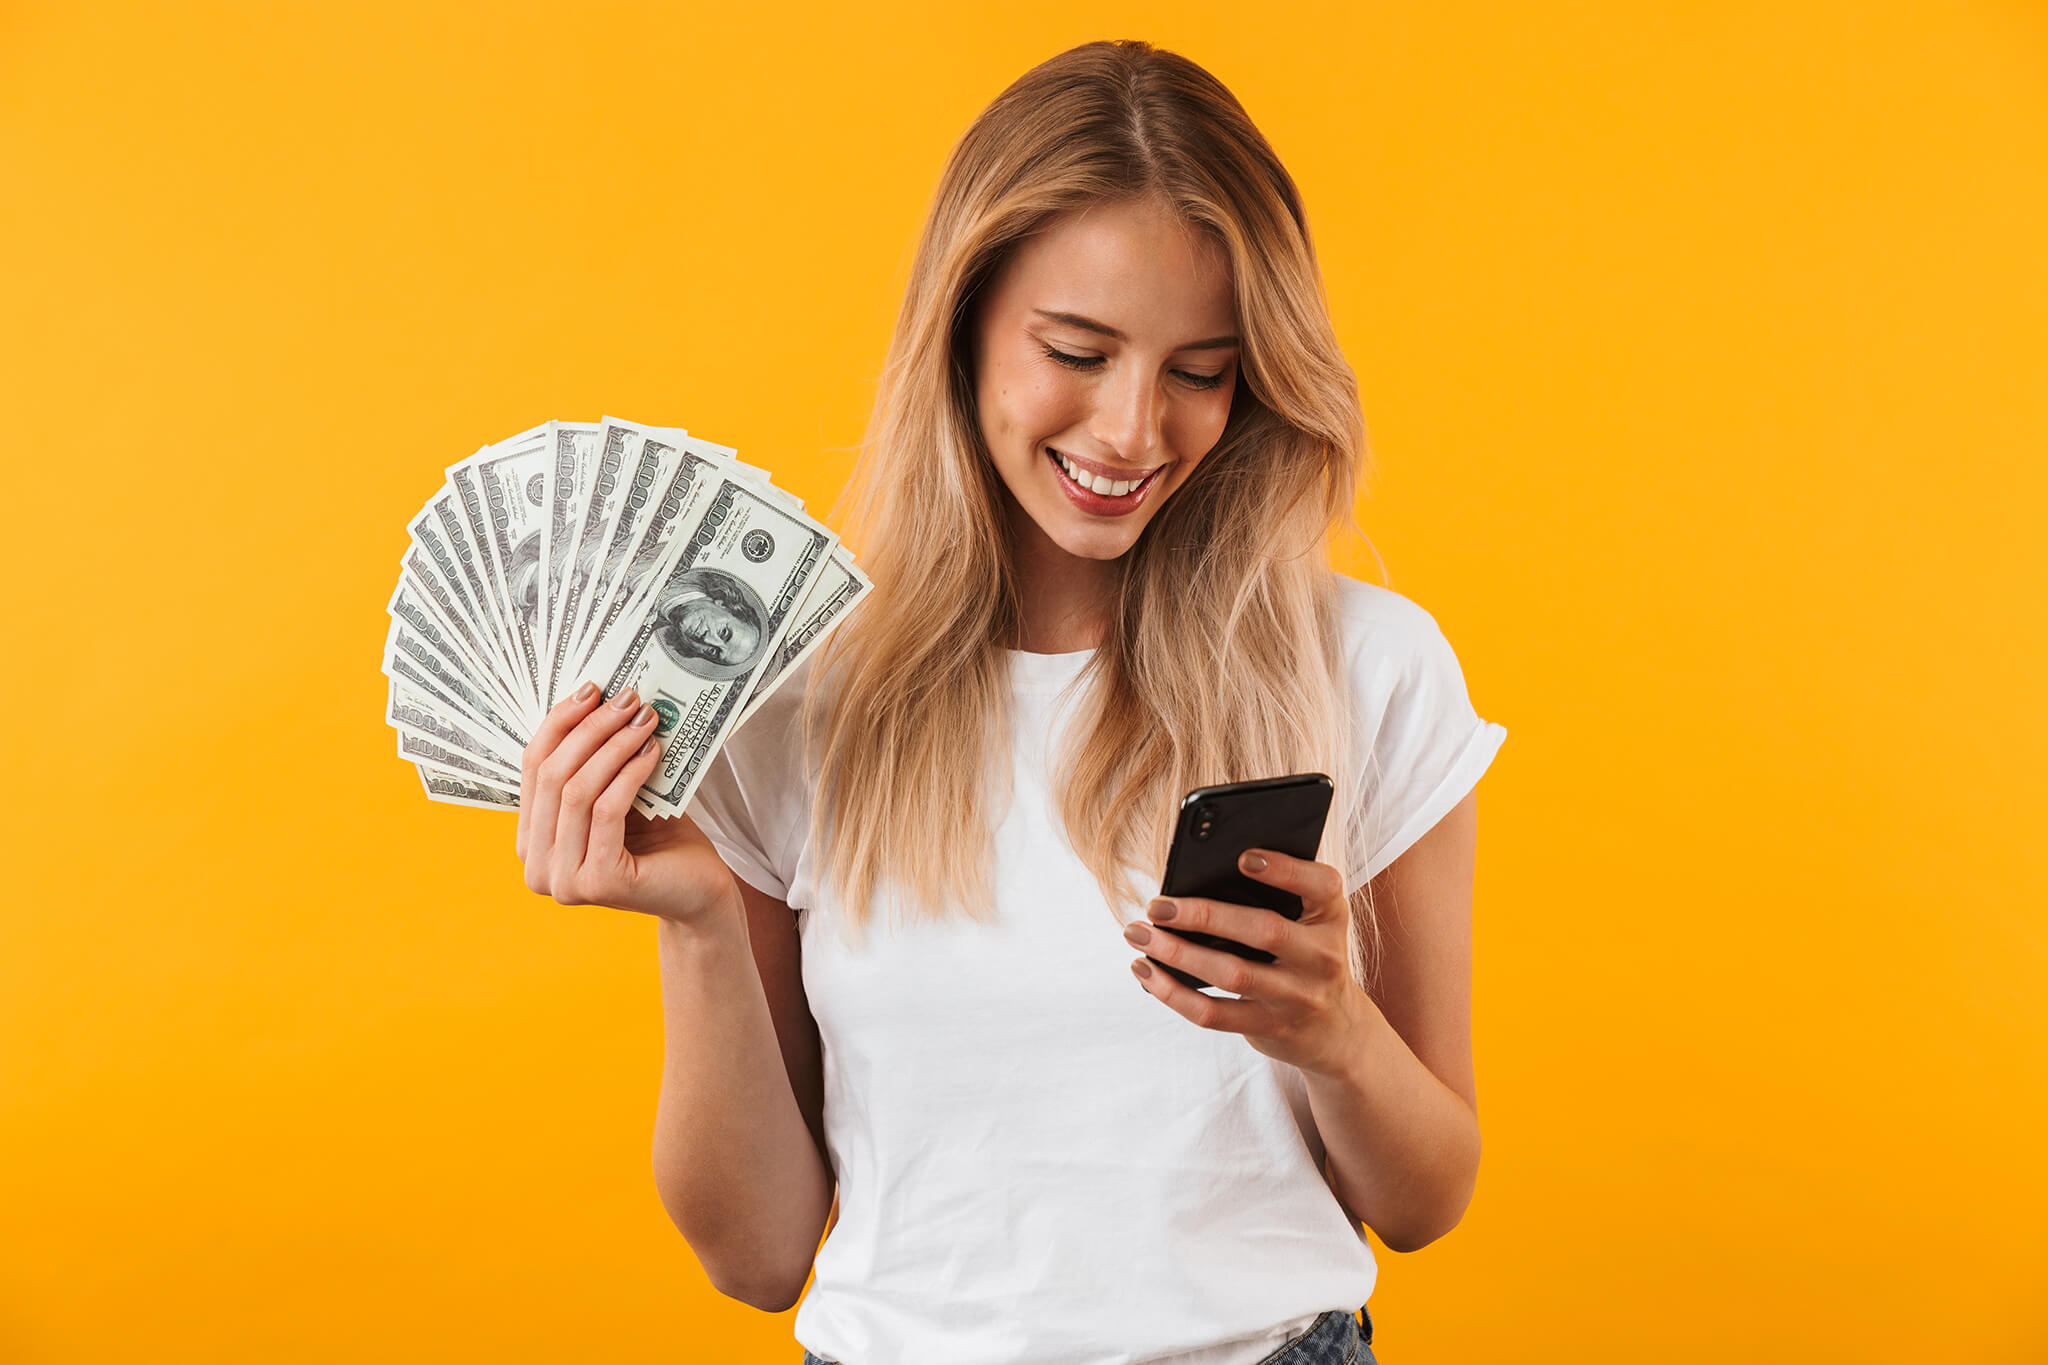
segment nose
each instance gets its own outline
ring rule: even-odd
[[[1113,450],[1122,464],[1132,467],[1152,464],[1163,443],[1162,432],[1165,401],[1152,377],[1139,366],[1126,365],[1114,383],[1103,389],[1103,402],[1096,412],[1093,435]]]

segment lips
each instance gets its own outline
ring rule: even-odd
[[[1058,467],[1083,490],[1096,492],[1099,496],[1120,497],[1127,495],[1156,475],[1166,465],[1162,464],[1143,471],[1121,470],[1076,457],[1048,446],[1045,451]],[[1128,485],[1122,494],[1093,488],[1091,483],[1096,478],[1112,484],[1121,483]]]
[[[1084,511],[1100,516],[1120,516],[1133,511],[1145,501],[1160,472],[1168,466],[1163,464],[1153,469],[1122,495],[1102,494],[1078,483],[1068,474],[1056,449],[1048,446],[1043,449],[1062,490],[1071,501]]]

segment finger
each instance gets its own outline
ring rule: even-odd
[[[1156,897],[1147,908],[1152,922],[1177,931],[1191,931],[1216,935],[1268,953],[1283,961],[1290,957],[1301,936],[1297,922],[1274,910],[1198,897]]]
[[[641,745],[653,735],[658,714],[652,705],[642,704],[632,714],[630,720],[607,737],[563,787],[556,831],[555,858],[551,873],[558,878],[558,886],[569,886],[594,846],[592,837],[593,807]]]
[[[1207,946],[1182,937],[1174,928],[1156,925],[1149,928],[1141,942],[1128,932],[1126,939],[1156,962],[1173,966],[1215,986],[1242,997],[1275,1000],[1302,992],[1293,974],[1285,964],[1256,962],[1221,948]],[[1176,984],[1194,990],[1176,979]],[[1133,932],[1142,926],[1132,925]]]
[[[535,875],[545,869],[552,840],[552,812],[544,822],[536,818],[540,795],[539,769],[565,736],[597,704],[601,690],[595,682],[586,682],[579,690],[564,698],[548,711],[522,754],[519,809],[515,846],[518,856],[529,865],[528,887],[537,890],[545,889],[535,885]],[[534,848],[536,837],[542,847]]]
[[[1204,1028],[1246,1034],[1264,1019],[1264,1007],[1250,1000],[1230,1000],[1209,996],[1179,981],[1156,965],[1145,964],[1141,960],[1133,963],[1133,971],[1145,989],[1184,1017]],[[1141,965],[1147,966],[1147,972],[1140,974],[1137,969]],[[1213,984],[1222,984],[1206,977]]]
[[[624,848],[627,817],[634,814],[633,803],[639,791],[658,765],[663,749],[661,741],[653,731],[658,727],[630,728],[620,734],[627,739],[643,735],[640,746],[628,754],[612,780],[593,804],[586,861],[617,856]]]
[[[1254,880],[1292,892],[1302,898],[1306,913],[1321,919],[1346,902],[1342,876],[1333,865],[1300,859],[1270,849],[1249,849],[1239,856],[1238,865],[1243,874]]]
[[[584,773],[592,757],[643,709],[636,691],[627,686],[585,716],[541,766],[541,800],[536,811],[536,821],[549,820],[551,850],[547,866],[551,893],[560,898],[587,850],[589,807],[610,777],[612,771]]]

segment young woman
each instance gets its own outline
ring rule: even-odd
[[[950,156],[925,225],[859,468],[848,536],[875,588],[726,746],[684,818],[648,822],[629,808],[658,755],[635,697],[572,696],[553,709],[525,754],[517,847],[535,892],[657,915],[668,1042],[653,1157],[663,1203],[721,1291],[772,1311],[803,1301],[794,1326],[808,1363],[1369,1362],[1375,1261],[1364,1228],[1404,1252],[1452,1229],[1470,1200],[1481,1150],[1470,1040],[1469,965],[1476,784],[1507,732],[1474,712],[1453,650],[1423,607],[1328,568],[1327,535],[1349,519],[1366,449],[1354,378],[1333,336],[1297,188],[1234,97],[1201,67],[1140,42],[1088,43],[1028,71],[974,122]],[[1248,852],[1245,873],[1303,897],[1302,919],[1210,900],[1153,901],[1180,797],[1196,786],[1309,771],[1336,779],[1323,862]],[[1180,938],[1189,928],[1271,952],[1261,964]],[[1148,959],[1215,983],[1214,994],[1183,985]]]

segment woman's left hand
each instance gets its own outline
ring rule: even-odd
[[[1337,1075],[1354,1062],[1365,1033],[1371,1001],[1351,975],[1348,962],[1350,910],[1339,873],[1332,865],[1298,859],[1269,850],[1253,849],[1240,856],[1239,867],[1250,878],[1297,894],[1305,904],[1302,918],[1293,921],[1273,910],[1196,897],[1159,898],[1151,902],[1152,921],[1126,926],[1125,939],[1151,957],[1242,997],[1236,1000],[1210,997],[1139,958],[1132,967],[1148,992],[1200,1027],[1242,1034],[1260,1052],[1309,1072]],[[1191,930],[1226,938],[1272,954],[1276,961],[1264,964],[1182,939],[1176,930]]]

